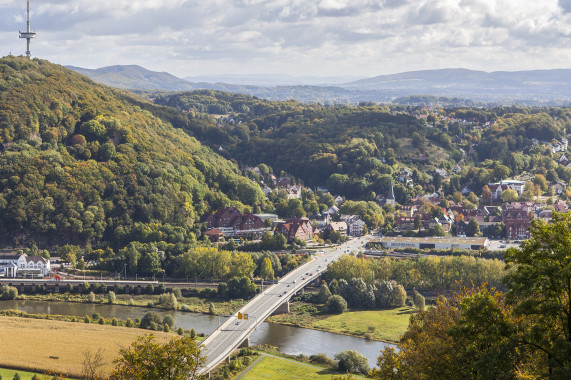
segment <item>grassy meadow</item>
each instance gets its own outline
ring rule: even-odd
[[[78,378],[82,369],[83,353],[89,351],[93,353],[102,348],[105,365],[105,371],[110,371],[121,347],[127,347],[139,336],[150,332],[141,329],[92,324],[1,316],[0,324],[0,367],[15,368],[21,368],[42,373],[48,371],[57,371]],[[153,332],[159,342],[167,342],[175,335],[161,332]],[[13,378],[2,375],[4,380]]]
[[[333,371],[318,367],[286,359],[270,356],[265,356],[248,372],[241,378],[245,380],[281,379],[325,379],[330,380],[335,375],[340,375]]]
[[[410,307],[405,307],[387,310],[361,311],[348,311],[338,315],[324,314],[316,312],[311,312],[314,308],[302,304],[291,306],[292,313],[273,316],[269,318],[270,322],[286,324],[344,334],[364,337],[375,340],[390,342],[398,342],[400,338],[407,328],[410,316],[417,309]]]

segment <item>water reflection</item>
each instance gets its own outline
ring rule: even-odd
[[[350,349],[358,351],[369,359],[370,365],[375,365],[377,357],[382,349],[389,345],[381,342],[371,341],[361,338],[307,329],[263,322],[250,336],[250,344],[267,344],[278,347],[281,352],[294,355],[301,354],[310,355],[320,353],[325,353],[331,357],[344,350]],[[71,315],[79,317],[90,316],[96,312],[104,318],[132,319],[141,318],[148,311],[156,311],[163,316],[169,314],[173,316],[177,327],[182,327],[189,330],[193,328],[199,333],[209,334],[217,328],[219,321],[218,316],[176,311],[167,311],[159,309],[118,305],[33,301],[0,301],[0,310],[14,309],[35,314],[48,314]]]

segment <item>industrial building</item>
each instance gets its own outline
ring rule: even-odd
[[[472,250],[479,250],[487,248],[489,244],[488,238],[482,237],[474,237],[472,238],[466,237],[390,237],[383,237],[378,240],[371,241],[371,244],[380,244],[382,248],[389,249],[407,248],[426,249],[449,249]]]

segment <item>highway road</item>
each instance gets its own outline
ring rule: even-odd
[[[296,292],[315,279],[324,271],[329,264],[344,254],[359,250],[371,237],[364,237],[360,238],[354,238],[347,242],[334,248],[325,249],[316,254],[311,261],[295,269],[280,279],[278,283],[266,288],[227,320],[203,342],[203,354],[207,356],[206,364],[198,371],[202,374],[208,373],[227,357],[246,340],[255,328],[275,311],[282,304],[288,301]],[[248,320],[238,319],[238,313],[248,314]]]

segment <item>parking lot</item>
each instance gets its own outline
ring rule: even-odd
[[[501,250],[505,250],[511,247],[515,247],[516,248],[520,246],[519,242],[515,243],[516,242],[511,241],[507,244],[505,240],[491,240],[490,238],[488,249],[492,251]]]

